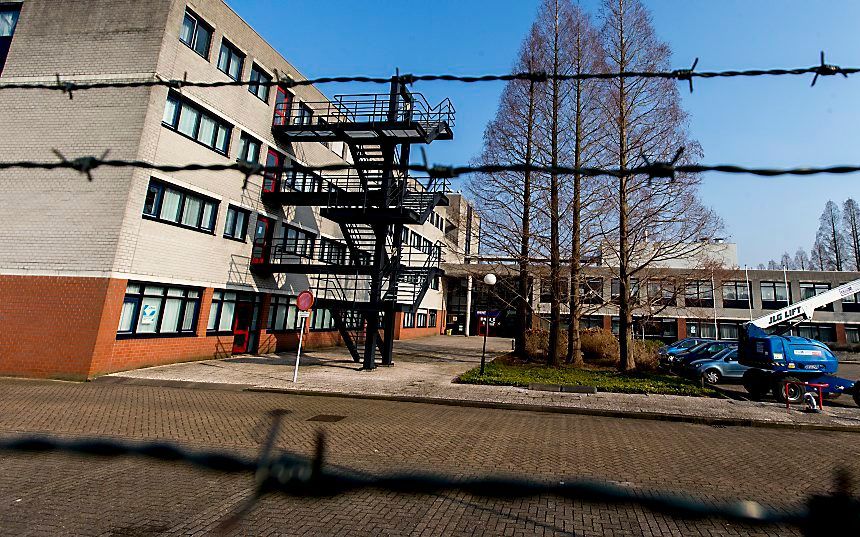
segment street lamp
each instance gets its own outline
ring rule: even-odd
[[[489,310],[485,310],[484,317],[484,336],[480,370],[480,375],[483,376],[485,371],[485,361],[486,345],[488,330],[488,326]],[[491,287],[496,284],[497,279],[495,275],[491,273],[489,273],[484,276],[483,281],[487,286]]]

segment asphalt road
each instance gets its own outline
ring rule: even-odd
[[[653,490],[674,491],[709,502],[740,498],[760,501],[776,508],[796,507],[810,494],[829,492],[835,469],[843,467],[860,476],[860,451],[857,434],[734,427],[723,428],[663,422],[351,399],[160,387],[0,380],[0,437],[28,433],[178,441],[192,448],[229,450],[254,455],[268,427],[267,411],[288,410],[277,446],[311,456],[317,431],[326,432],[328,463],[364,472],[429,471],[455,476],[495,474],[518,475],[550,481],[583,478],[619,484],[644,495]],[[57,454],[0,454],[0,535],[205,535],[242,506],[253,485],[251,476],[222,474],[192,469],[178,463],[129,458],[103,459]],[[573,502],[551,497],[490,501],[465,494],[410,495],[366,490],[331,498],[263,497],[229,534],[240,535],[793,535],[793,528],[739,526],[719,520],[690,521],[663,516],[636,506]],[[338,422],[310,421],[320,415],[338,416]],[[813,448],[815,465],[808,463]]]

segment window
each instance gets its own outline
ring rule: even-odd
[[[252,66],[249,77],[251,82],[259,82],[259,84],[249,84],[249,92],[256,96],[264,102],[268,102],[270,86],[269,85],[272,81],[272,77],[263,71],[260,67],[253,63]]]
[[[722,286],[723,308],[749,308],[750,306],[748,285],[746,281],[723,281]]]
[[[797,334],[798,336],[825,342],[836,342],[835,327],[836,326],[828,324],[810,324],[806,325],[800,324],[791,331]]]
[[[719,335],[719,339],[724,340],[734,340],[738,339],[739,327],[739,323],[735,322],[723,321],[718,322]]]
[[[284,247],[283,249],[285,254],[294,255],[307,258],[312,259],[315,235],[287,224],[283,225],[284,232],[283,236],[284,240]]]
[[[423,328],[427,327],[428,315],[426,310],[418,310],[416,317],[416,327]]]
[[[244,60],[244,55],[224,38],[222,41],[217,67],[235,81],[241,79]]]
[[[603,301],[602,295],[603,285],[603,279],[592,277],[590,278],[585,278],[584,281],[580,281],[580,298],[584,304],[601,304]]]
[[[312,125],[313,110],[309,106],[304,103],[300,103],[298,107],[298,111],[297,116],[295,122],[296,125]]]
[[[318,251],[318,260],[327,263],[344,265],[346,264],[347,252],[346,246],[332,239],[321,237],[320,239]]]
[[[208,56],[213,32],[212,27],[203,22],[195,14],[188,10],[186,11],[179,37],[182,42],[201,56],[208,60]]]
[[[785,282],[761,282],[760,287],[761,287],[762,309],[779,309],[787,306],[790,300],[790,289],[787,290]]]
[[[242,133],[239,142],[239,152],[237,160],[254,164],[259,163],[260,152],[261,148],[261,142],[246,133]]]
[[[201,109],[194,104],[184,100],[177,94],[171,93],[168,97],[163,120],[163,125],[214,150],[219,153],[227,155],[229,143],[232,130],[232,126],[221,119]]]
[[[289,123],[293,98],[292,94],[285,89],[279,86],[276,91],[275,108],[273,120],[273,125],[277,126],[279,125],[283,126]]]
[[[715,326],[714,320],[701,321],[695,320],[687,320],[687,331],[689,337],[709,338],[716,339],[716,334],[717,326]]]
[[[143,213],[144,218],[172,224],[187,228],[210,233],[214,231],[218,202],[200,195],[162,182],[152,178],[146,195]]]
[[[713,307],[714,303],[713,288],[712,282],[708,280],[693,280],[687,282],[685,290],[685,300],[686,306],[695,307]]]
[[[845,329],[846,339],[847,343],[852,344],[860,344],[860,328],[856,327],[857,326],[851,327],[846,326]]]
[[[403,322],[402,324],[403,328],[414,328],[415,324],[415,314],[411,312],[403,312]]]
[[[802,282],[799,284],[800,288],[800,299],[803,300],[826,292],[830,290],[830,284],[826,283],[820,283]],[[833,311],[833,304],[831,303],[821,307],[815,309],[817,310],[826,311]]]
[[[233,329],[233,322],[237,299],[237,293],[217,290],[214,291],[208,319],[207,332],[224,333],[232,333]]]
[[[439,275],[435,275],[432,279],[430,283],[430,288],[434,290],[439,290],[440,288],[440,277]]]
[[[285,172],[285,181],[287,186],[295,191],[304,192],[322,192],[322,181],[320,176],[308,171],[293,167]]]
[[[611,299],[617,301],[620,296],[620,279],[616,278],[612,278],[610,285]],[[639,282],[637,278],[630,278],[630,293],[631,297],[635,300],[639,293]]]
[[[20,4],[12,6],[8,6],[0,5],[0,72],[1,74],[11,45],[12,38],[16,27],[20,12]]]
[[[195,335],[197,316],[200,303],[200,289],[134,282],[128,282],[123,304],[117,335],[128,337],[162,334],[169,335]]]
[[[299,330],[301,320],[298,316],[298,310],[296,304],[296,297],[292,297],[276,295],[271,297],[268,324],[268,330],[276,332]]]
[[[228,207],[224,233],[224,237],[245,242],[250,212],[231,205]]]
[[[649,301],[653,304],[666,306],[670,305],[672,306],[676,305],[675,287],[672,282],[661,280],[654,281],[649,281],[646,288]]]
[[[334,328],[334,322],[330,312],[328,309],[315,309],[312,314],[311,327],[312,330],[330,330]]]
[[[430,327],[436,327],[437,325],[437,310],[429,310],[428,315],[428,322],[427,326]]]
[[[860,292],[855,294],[846,296],[841,299],[843,312],[860,312]]]

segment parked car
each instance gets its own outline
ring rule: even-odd
[[[680,374],[685,365],[694,361],[712,358],[721,351],[728,348],[737,348],[737,341],[710,341],[699,345],[686,352],[674,356],[674,359],[671,365],[672,370]]]
[[[711,338],[688,337],[662,347],[658,349],[658,354],[661,356],[675,355],[688,350],[704,342],[713,341]]]
[[[743,375],[750,367],[742,365],[738,362],[738,353],[737,348],[727,348],[708,359],[696,360],[689,363],[685,366],[682,375],[691,378],[704,378],[705,382],[709,384],[717,384],[727,379],[741,379]]]
[[[658,350],[659,363],[660,367],[671,368],[679,356],[685,355],[710,343],[712,343],[716,340],[701,338],[685,338],[663,349]]]

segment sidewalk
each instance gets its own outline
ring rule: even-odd
[[[295,354],[243,356],[142,369],[101,377],[97,382],[194,386],[314,395],[371,398],[452,405],[529,410],[692,422],[716,425],[740,425],[860,431],[860,408],[825,406],[824,413],[812,414],[790,410],[774,402],[756,402],[679,396],[600,393],[591,395],[533,391],[524,388],[459,384],[452,382],[458,375],[478,365],[481,353],[482,338],[435,336],[427,339],[395,341],[395,365],[362,372],[343,348],[316,349],[303,353],[298,382],[292,383]],[[487,361],[510,351],[510,339],[490,338],[487,342]]]

